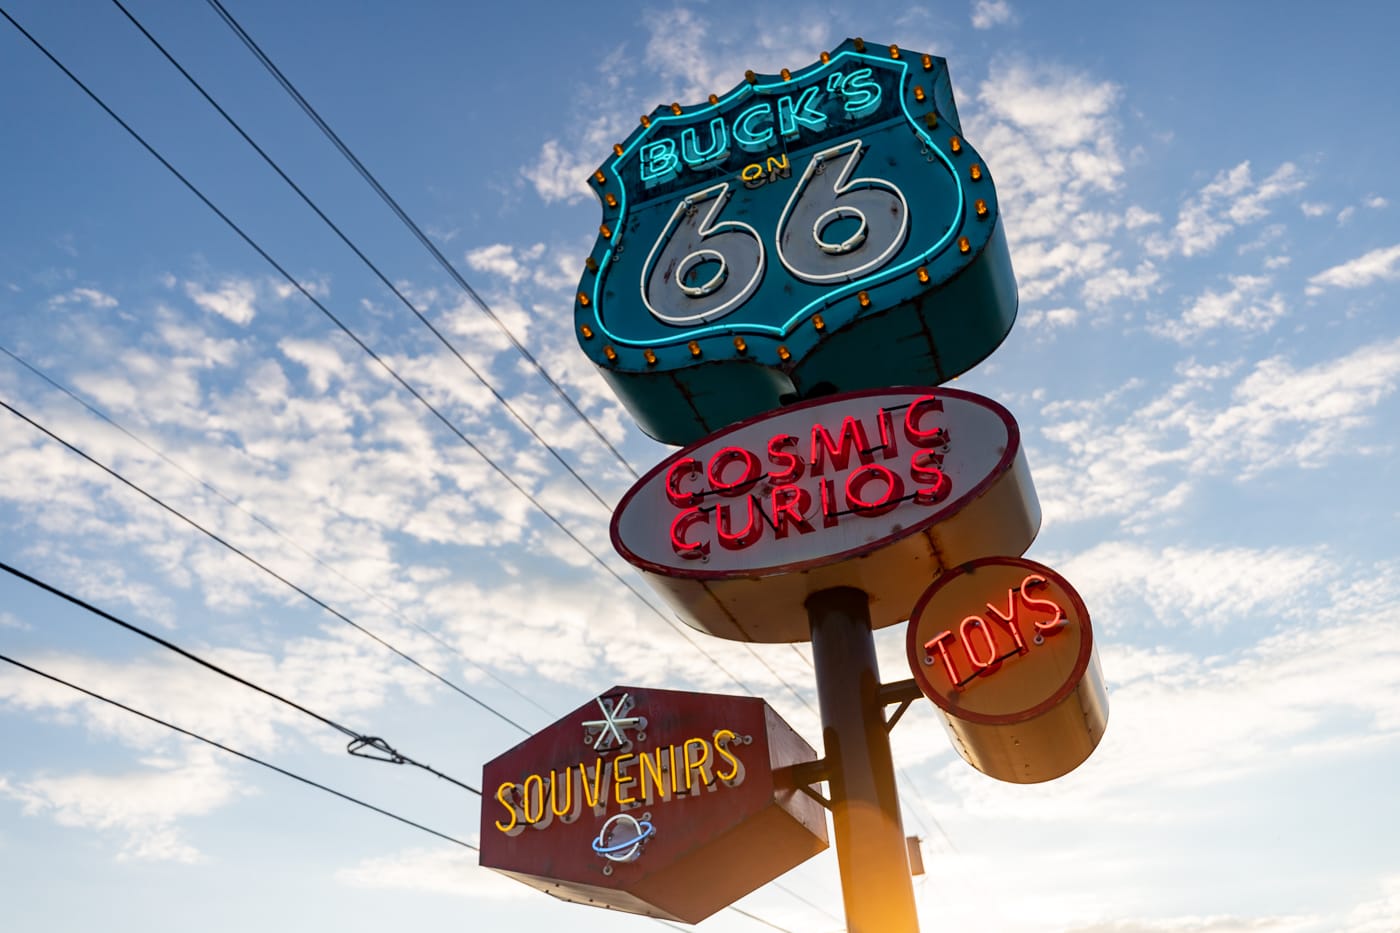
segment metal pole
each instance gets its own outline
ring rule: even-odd
[[[848,933],[918,933],[918,922],[883,707],[867,594],[857,588],[841,587],[816,592],[804,603],[809,617],[838,858]]]

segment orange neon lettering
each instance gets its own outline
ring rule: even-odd
[[[1006,613],[1002,613],[996,606],[989,602],[986,605],[992,617],[999,622],[1011,635],[1016,645],[1018,652],[1024,653],[1028,650],[1017,624],[1016,601],[1016,594],[1014,590],[1008,590],[1007,594],[1008,602]]]
[[[1037,620],[1034,624],[1036,629],[1045,634],[1051,634],[1061,630],[1061,624],[1067,617],[1063,608],[1052,599],[1036,598],[1029,596],[1029,589],[1033,586],[1044,586],[1049,582],[1044,576],[1032,574],[1023,580],[1020,587],[1023,602],[1028,609],[1042,607],[1054,613],[1054,617],[1049,620]]]
[[[951,684],[955,687],[961,682],[962,678],[956,667],[951,656],[943,643],[953,639],[952,632],[945,630],[923,644],[926,654],[936,650]]]
[[[985,670],[995,664],[997,657],[997,651],[990,625],[976,615],[964,618],[959,627],[960,640],[969,659],[980,671]],[[969,631],[977,631],[985,645],[987,655],[985,660],[973,649],[969,636]]]

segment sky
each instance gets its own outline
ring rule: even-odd
[[[1400,419],[1400,239],[1393,5],[1050,2],[589,4],[227,0],[227,8],[578,408],[581,420],[353,169],[208,5],[124,0],[127,9],[395,286],[402,301],[305,205],[114,4],[101,0],[0,0],[15,18],[297,282],[273,267],[13,28],[0,22],[0,561],[474,786],[484,763],[615,684],[759,695],[815,746],[820,738],[809,649],[704,639],[698,652],[607,542],[608,511],[634,480],[595,428],[642,474],[669,452],[635,428],[575,345],[571,298],[601,215],[583,180],[655,105],[699,102],[757,72],[803,67],[850,35],[947,58],[965,132],[995,178],[1021,300],[1007,341],[957,386],[996,399],[1017,417],[1045,520],[1027,556],[1063,572],[1088,604],[1111,701],[1106,736],[1087,763],[1056,782],[1020,787],[982,776],[953,753],[931,703],[918,702],[891,733],[907,832],[920,836],[926,873],[913,882],[923,928],[1076,933],[1375,933],[1400,929],[1400,812],[1393,776],[1400,766],[1400,501],[1394,480]],[[7,930],[505,929],[646,930],[658,923],[561,902],[476,866],[475,853],[6,665],[0,665],[0,864]],[[212,673],[10,574],[0,574],[0,653],[470,844],[476,842],[480,799],[424,770],[349,757],[336,730]],[[829,850],[700,925],[703,930],[837,931],[843,925],[835,853]],[[884,681],[908,678],[902,625],[876,633]],[[507,400],[607,502],[604,506],[498,403]],[[311,302],[313,297],[414,389],[416,398]],[[420,662],[409,664],[346,619]]]

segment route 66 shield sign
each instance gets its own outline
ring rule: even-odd
[[[1015,320],[1016,288],[991,175],[961,129],[944,59],[853,39],[801,71],[748,76],[738,87],[701,105],[658,107],[589,179],[604,208],[604,219],[576,296],[575,314],[579,343],[647,434],[669,443],[686,444],[728,424],[813,394],[906,384],[939,384],[970,369],[997,348]]]

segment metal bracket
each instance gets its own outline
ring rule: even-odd
[[[798,763],[783,769],[776,773],[783,773],[791,782],[795,789],[805,794],[826,809],[831,810],[831,800],[814,789],[812,785],[828,781],[830,777],[830,765],[825,757],[811,761]]]
[[[881,706],[899,704],[894,713],[886,722],[886,732],[891,731],[914,701],[923,697],[923,693],[919,688],[916,681],[911,679],[880,685],[878,697]]]

